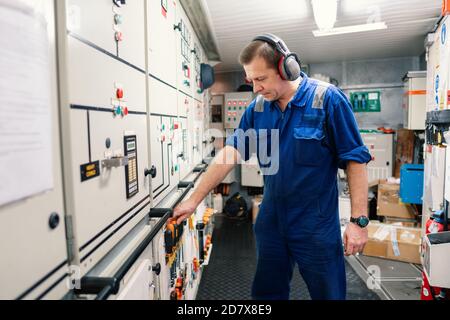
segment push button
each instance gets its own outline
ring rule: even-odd
[[[116,14],[114,17],[115,24],[117,25],[121,25],[123,22],[123,16],[119,14]]]
[[[116,92],[116,97],[119,99],[123,99],[124,96],[124,92],[122,88],[118,88]]]
[[[118,43],[119,42],[123,41],[123,33],[119,31],[118,30],[115,34],[115,39]]]

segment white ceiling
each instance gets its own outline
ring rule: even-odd
[[[366,23],[378,13],[382,23],[386,22],[388,29],[384,30],[316,38],[312,35],[312,31],[317,29],[314,19],[310,0],[206,0],[222,60],[222,63],[217,66],[217,71],[233,71],[242,70],[237,60],[240,52],[257,34],[271,32],[283,38],[291,50],[297,52],[305,63],[317,63],[324,62],[420,55],[424,50],[424,39],[426,34],[432,30],[440,15],[442,0],[339,0],[338,18],[335,27],[340,27]]]

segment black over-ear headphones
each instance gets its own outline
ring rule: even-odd
[[[267,43],[274,47],[274,49],[280,53],[281,57],[278,63],[278,70],[283,80],[294,81],[298,79],[301,75],[301,63],[299,58],[297,54],[289,52],[290,51],[282,39],[272,34],[264,34],[255,38],[253,41],[262,41]]]

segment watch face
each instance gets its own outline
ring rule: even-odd
[[[365,227],[369,224],[369,219],[367,217],[363,216],[358,219],[358,224],[362,227],[364,228]]]

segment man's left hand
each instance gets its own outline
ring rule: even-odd
[[[349,223],[344,234],[344,238],[345,254],[346,256],[355,255],[358,253],[362,253],[366,244],[368,240],[368,232],[367,227],[363,229],[353,223]]]

